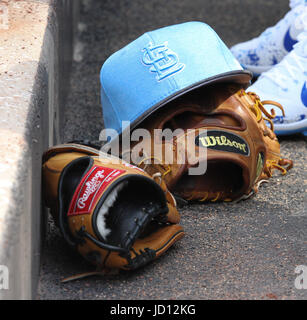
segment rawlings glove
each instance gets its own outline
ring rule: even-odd
[[[174,194],[186,200],[211,201],[236,201],[247,198],[258,191],[258,187],[260,183],[270,178],[274,169],[280,169],[284,175],[292,166],[292,161],[282,158],[280,154],[280,145],[273,131],[273,125],[271,120],[275,115],[266,111],[263,106],[267,102],[261,102],[255,94],[246,92],[237,85],[218,84],[194,90],[173,101],[153,114],[140,125],[149,131],[150,135],[128,149],[122,146],[122,157],[134,164],[141,167],[151,175],[160,177]],[[266,125],[266,120],[270,123],[271,128]],[[173,134],[164,134],[167,130]]]
[[[121,269],[129,270],[138,268],[157,258],[184,235],[182,227],[178,225],[180,218],[174,198],[167,190],[164,184],[159,185],[146,173],[142,170],[113,157],[100,153],[96,149],[76,144],[67,144],[53,147],[43,154],[43,186],[45,202],[61,231],[68,244],[77,249],[82,256],[97,266],[98,270]]]

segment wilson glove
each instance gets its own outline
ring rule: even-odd
[[[274,104],[282,108],[278,103],[261,101],[254,93],[247,93],[237,85],[216,84],[186,94],[165,106],[145,120],[138,128],[145,128],[151,133],[140,142],[132,144],[131,148],[126,149],[122,145],[122,157],[128,161],[142,168],[151,175],[158,176],[165,182],[172,193],[186,200],[211,201],[236,201],[247,198],[258,191],[258,187],[260,183],[269,179],[275,169],[280,169],[284,175],[292,166],[292,161],[281,157],[279,143],[273,131],[273,124],[271,120],[275,116],[273,112],[269,113],[263,106],[267,103]]]

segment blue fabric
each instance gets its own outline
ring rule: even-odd
[[[153,107],[168,98],[179,92],[209,78],[228,72],[244,70],[213,29],[203,22],[188,22],[181,24],[170,26],[146,33],[109,57],[103,65],[100,73],[101,87],[101,98],[105,128],[113,128],[121,135],[123,129],[121,125],[121,121],[128,121],[132,123]]]

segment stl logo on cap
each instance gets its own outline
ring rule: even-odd
[[[142,50],[144,53],[142,61],[145,65],[150,65],[152,66],[148,69],[152,72],[157,73],[156,78],[159,82],[160,81],[179,72],[185,68],[185,64],[179,62],[179,56],[168,47],[168,42],[164,42],[164,44],[156,45],[154,46],[151,42]]]
[[[245,87],[249,86],[252,75],[249,71],[244,70],[228,48],[212,28],[203,22],[193,21],[160,28],[147,32],[114,53],[104,62],[100,72],[102,113],[105,129],[112,129],[112,134],[107,133],[108,142],[114,141],[127,130],[128,127],[132,130],[142,123],[146,118],[178,97],[195,89],[217,82],[225,81],[238,83]],[[125,126],[124,123],[130,122],[130,126]]]

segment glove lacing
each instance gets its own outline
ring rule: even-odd
[[[246,93],[243,89],[239,91],[239,96],[241,97],[245,95],[249,96],[252,100],[254,103],[254,105],[249,105],[250,110],[255,114],[256,118],[256,120],[258,123],[263,119],[269,122],[270,124],[270,128],[273,132],[274,130],[274,125],[272,121],[275,117],[276,116],[275,111],[274,109],[270,109],[271,113],[270,113],[265,109],[264,105],[273,105],[277,107],[281,110],[283,116],[285,116],[285,113],[282,105],[277,102],[269,100],[261,101],[259,97],[256,93],[252,92],[248,92]],[[264,131],[264,135],[268,135],[270,134]],[[272,139],[275,135],[270,135]],[[266,116],[267,117],[263,117],[262,113]]]
[[[150,157],[145,157],[136,165],[139,167],[143,164],[145,164],[144,171],[146,167],[146,165],[145,161],[150,160],[158,160],[159,164],[159,165],[163,167],[164,170],[166,166],[167,165],[163,164],[162,160],[158,158],[153,156],[148,156]],[[171,172],[171,167],[169,164],[168,167],[164,173],[163,173],[161,178],[163,179],[167,174]],[[157,176],[157,174],[155,174],[154,173],[153,178]],[[156,172],[159,173],[161,172]]]
[[[242,89],[239,93],[240,98],[245,95],[250,97],[254,103],[254,105],[249,105],[249,109],[256,115],[256,121],[259,123],[263,119],[270,123],[270,130],[267,130],[267,127],[263,129],[264,136],[268,136],[272,139],[276,138],[273,133],[274,129],[274,125],[272,121],[276,115],[274,109],[270,109],[271,113],[270,113],[265,109],[264,105],[273,105],[277,107],[281,110],[283,116],[286,116],[282,105],[277,102],[269,100],[261,101],[259,96],[253,92],[246,92]],[[270,177],[272,176],[272,169],[274,168],[279,170],[284,176],[293,166],[293,161],[288,159],[279,158],[278,160],[267,160],[266,163],[267,170],[265,170],[267,175]],[[264,113],[265,117],[261,114]]]

